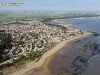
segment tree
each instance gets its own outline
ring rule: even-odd
[[[28,54],[28,57],[31,61],[36,60],[34,59],[40,56],[40,51],[36,50],[38,51],[34,51]]]

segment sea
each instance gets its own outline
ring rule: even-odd
[[[77,43],[77,45],[72,46],[71,44],[71,47],[65,47],[65,49],[63,50],[65,50],[63,54],[59,54],[55,56],[53,60],[51,62],[51,66],[50,68],[53,73],[60,75],[62,72],[62,75],[64,74],[64,75],[68,74],[67,75],[100,75],[100,51],[96,52],[95,47],[96,49],[96,46],[92,48],[87,47],[86,51],[83,52],[82,50],[84,50],[83,46],[86,46],[87,43],[87,45],[91,43],[93,46],[98,44],[99,49],[100,47],[100,35],[96,36],[93,36],[83,40],[83,41]],[[93,18],[75,18],[63,19],[59,19],[58,22],[49,21],[48,23],[59,25],[57,24],[61,23],[65,23],[72,24],[71,28],[72,26],[72,28],[81,29],[79,30],[94,32],[100,34],[100,17],[97,17]],[[81,55],[83,56],[84,54],[84,58],[89,58],[87,62],[87,60],[83,62],[85,62],[86,63],[81,62],[85,59],[82,58],[80,61],[80,62],[75,63],[73,67],[78,64],[78,68],[74,70],[74,73],[69,74],[72,71],[73,72],[71,68],[67,68],[68,66],[70,67],[70,64],[68,64],[73,62],[72,58],[73,59],[77,59],[75,58],[79,56],[77,55]],[[69,57],[67,56],[68,54],[72,54],[72,56],[69,55]],[[93,56],[92,57],[93,51],[95,52]],[[69,51],[70,49],[69,53],[67,53],[69,48]]]

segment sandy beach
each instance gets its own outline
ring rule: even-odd
[[[54,19],[56,20],[52,20],[52,22],[62,23],[59,25],[61,25],[67,28],[72,25],[74,24],[70,24],[61,22],[57,21],[60,19]]]
[[[28,64],[27,65],[26,67],[16,72],[11,74],[12,75],[40,75],[41,72],[41,75],[51,75],[51,73],[47,66],[48,66],[49,63],[52,58],[52,55],[56,53],[58,51],[63,47],[68,44],[68,43],[72,41],[80,38],[85,37],[92,34],[93,33],[88,32],[83,35],[80,35],[73,37],[68,40],[63,41],[59,43],[54,47],[52,48],[44,54],[38,62],[33,61]],[[41,67],[46,69],[42,70],[40,70],[36,69],[38,70],[38,72],[33,74],[34,70],[33,69],[40,68],[41,68]]]

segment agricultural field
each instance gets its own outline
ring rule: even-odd
[[[45,12],[33,12],[31,11],[32,12],[28,11],[30,12],[26,11],[28,12],[24,11],[26,12],[22,11],[17,12],[19,11],[15,12],[11,11],[7,11],[5,12],[0,12],[0,22],[6,22],[18,20],[29,18],[44,18],[57,17],[61,16],[61,14],[52,12],[47,12],[49,13]]]

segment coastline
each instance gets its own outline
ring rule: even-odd
[[[63,19],[80,19],[91,18],[100,18],[100,16],[96,16],[94,17],[79,17],[73,18],[75,17],[71,18],[60,18]],[[53,19],[55,20],[50,20],[54,22],[59,22],[59,23],[61,22],[57,21],[61,19]],[[62,21],[61,23],[63,23]]]
[[[54,19],[54,20],[51,20],[51,22],[61,23],[61,24],[65,24],[61,26],[68,27],[75,24],[69,24],[69,23],[59,22],[59,20],[61,20],[61,19]],[[96,17],[78,17],[78,18],[76,17],[76,18],[64,18],[64,19],[85,19],[85,18],[100,18],[100,16],[96,16]],[[63,19],[63,18],[62,18]]]
[[[50,75],[51,74],[50,70],[49,70],[47,65],[48,65],[53,56],[53,54],[54,56],[56,52],[57,52],[66,45],[70,42],[77,39],[86,37],[87,36],[92,35],[92,33],[88,32],[83,35],[81,35],[75,36],[73,39],[73,37],[68,40],[63,41],[59,43],[55,46],[45,53],[44,54],[38,62],[33,61],[28,64],[27,65],[27,66],[19,71],[16,72],[11,74],[12,75],[28,75],[32,73],[33,73],[33,69],[44,67],[45,67],[45,70],[41,72],[42,74],[43,75]],[[31,75],[35,75],[37,74],[33,74]],[[39,75],[38,73],[37,75]]]
[[[67,28],[70,26],[74,25],[72,24],[64,23],[65,22],[61,22],[57,21],[60,19],[56,19],[54,20],[50,20],[53,22],[62,23],[61,25]]]

